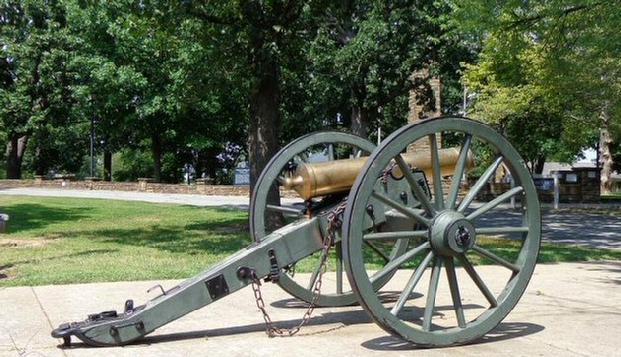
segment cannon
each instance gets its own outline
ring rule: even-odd
[[[109,310],[90,315],[83,321],[64,323],[51,333],[69,345],[73,336],[92,346],[124,345],[140,339],[159,327],[250,285],[254,288],[257,305],[265,320],[268,334],[294,335],[310,317],[314,307],[361,305],[377,324],[387,332],[418,345],[431,347],[463,344],[476,340],[496,327],[515,306],[526,288],[534,270],[540,246],[541,226],[540,208],[534,184],[524,162],[508,140],[483,123],[460,117],[440,117],[405,126],[394,132],[377,147],[365,139],[344,132],[326,131],[306,135],[288,144],[272,158],[258,179],[250,201],[249,226],[253,243],[219,263],[139,306],[127,299],[124,311]],[[292,329],[279,329],[269,318],[261,294],[261,280],[276,283],[291,295],[307,303],[308,309],[300,324]],[[501,164],[508,170],[516,185],[488,202],[474,202]],[[518,222],[486,225],[479,219],[513,196],[521,202]],[[438,319],[437,297],[443,269],[450,298],[451,318]],[[507,276],[501,281],[488,281],[474,262],[475,258]],[[461,284],[473,285],[477,300],[475,312],[463,303]],[[388,300],[384,289],[398,273],[410,277]],[[493,241],[507,240],[515,251],[509,257],[493,250]],[[475,167],[480,177],[471,185],[464,185],[462,178]],[[422,142],[426,151],[412,151],[413,145]],[[296,267],[303,267],[312,274],[295,274]],[[421,280],[426,273],[430,277],[423,289]],[[330,274],[329,284],[323,279]]]

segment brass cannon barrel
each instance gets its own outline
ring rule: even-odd
[[[282,183],[284,188],[294,190],[305,200],[315,197],[346,191],[350,189],[368,157],[352,158],[325,162],[309,163],[303,163],[298,165],[293,175],[285,178]],[[432,167],[430,153],[405,153],[401,155],[406,163],[415,170],[422,170],[428,178],[432,176]],[[452,175],[459,156],[459,149],[455,148],[439,149],[439,158],[442,177]],[[470,168],[475,164],[469,151],[467,159],[466,169]],[[395,166],[392,172],[393,177],[402,177],[400,167]]]

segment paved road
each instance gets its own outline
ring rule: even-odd
[[[621,249],[621,208],[613,205],[598,205],[604,209],[590,209],[586,208],[553,210],[549,208],[543,208],[543,239],[548,241],[594,247],[614,249]],[[243,196],[213,196],[186,194],[171,194],[119,191],[79,190],[36,188],[12,188],[8,189],[0,189],[0,195],[18,195],[64,197],[112,199],[206,206],[223,206],[244,209],[248,208],[248,198]],[[504,205],[479,218],[483,226],[501,226],[520,225],[521,220],[519,212]],[[287,200],[290,204],[296,200]]]
[[[91,190],[58,189],[50,188],[7,188],[5,189],[0,189],[0,195],[21,195],[32,196],[55,197],[89,198],[102,199],[112,199],[134,201],[141,201],[157,203],[161,203],[184,204],[198,206],[229,206],[247,209],[249,200],[246,196],[212,196],[193,194],[170,194],[145,192],[123,191]]]
[[[605,209],[565,209],[555,210],[548,208],[543,208],[542,221],[542,236],[545,241],[592,247],[612,249],[621,249],[621,210],[617,208]],[[483,226],[513,226],[520,225],[521,217],[519,211],[503,207],[478,218]]]
[[[517,306],[499,326],[485,337],[467,346],[436,349],[423,349],[389,336],[369,319],[366,313],[359,307],[317,309],[311,322],[299,335],[289,338],[268,338],[263,331],[262,319],[254,303],[251,289],[245,288],[158,330],[139,344],[112,348],[89,348],[80,344],[70,349],[58,348],[60,341],[50,337],[50,331],[67,320],[83,319],[87,314],[112,308],[121,309],[124,299],[133,298],[140,304],[150,297],[144,291],[157,282],[128,282],[10,288],[0,289],[0,356],[40,355],[45,356],[266,356],[462,356],[619,356],[619,332],[621,328],[621,262],[563,263],[538,266],[528,289]],[[291,304],[291,298],[275,284],[263,284],[263,290],[273,317],[280,325],[291,326],[298,323],[304,310]],[[466,284],[467,275],[459,268],[457,272],[467,319],[474,318],[485,305],[484,299],[472,284]],[[453,318],[446,280],[442,274],[434,323],[440,324]],[[503,268],[484,266],[477,268],[492,290],[507,280]],[[411,272],[401,271],[385,289],[389,290],[402,289]],[[424,297],[418,293],[409,302],[414,317],[424,302]],[[423,279],[417,291],[424,291],[427,278]],[[165,288],[174,287],[175,281],[164,281]]]

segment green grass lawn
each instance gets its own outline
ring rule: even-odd
[[[9,234],[0,236],[0,286],[33,285],[111,281],[186,278],[201,271],[250,243],[247,226],[247,212],[237,210],[110,200],[9,196],[2,196],[0,210],[10,215]],[[572,247],[563,245],[543,244],[539,261],[548,262],[598,260],[621,260],[621,251]],[[480,243],[503,257],[513,260],[519,242],[488,238]],[[297,267],[297,271],[310,271],[312,265],[307,261]],[[476,264],[488,263],[473,256]]]
[[[10,214],[9,234],[0,236],[0,273],[8,277],[0,280],[0,285],[31,285],[188,277],[215,263],[249,243],[247,228],[247,215],[245,211],[164,204],[109,200],[5,196],[1,198],[0,211]]]
[[[604,195],[600,196],[602,202],[619,203],[621,203],[621,192],[613,192],[608,195]]]

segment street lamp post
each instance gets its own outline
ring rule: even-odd
[[[90,177],[94,177],[94,168],[95,164],[94,159],[94,139],[95,141],[94,135],[94,131],[95,117],[93,116],[91,117],[90,144]]]

